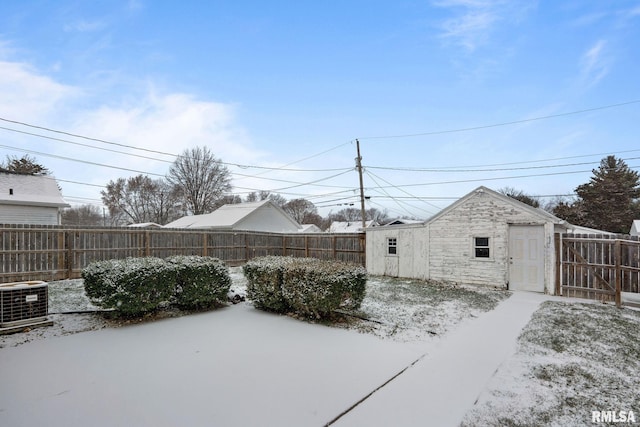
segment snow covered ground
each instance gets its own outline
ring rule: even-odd
[[[54,425],[221,426],[321,426],[334,421],[336,426],[385,425],[457,425],[461,420],[465,426],[591,425],[591,410],[632,410],[639,414],[640,312],[525,293],[512,295],[491,289],[460,286],[429,286],[414,281],[371,278],[361,314],[373,321],[355,319],[329,327],[256,310],[247,302],[197,314],[167,313],[167,318],[148,322],[114,323],[98,314],[53,314],[54,326],[0,337],[0,426]],[[81,280],[50,283],[51,311],[63,312],[94,309],[82,294]],[[232,269],[233,292],[243,294],[245,283],[240,269]]]

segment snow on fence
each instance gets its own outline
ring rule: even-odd
[[[339,234],[318,233],[308,234],[298,233],[290,234],[238,231],[227,231],[110,227],[85,227],[26,225],[0,225],[0,282],[31,280],[41,280],[48,281],[79,278],[83,268],[93,261],[131,257],[153,256],[163,258],[175,255],[196,255],[216,257],[231,265],[239,265],[255,257],[269,255],[278,255],[340,260],[365,265],[365,233]]]
[[[556,248],[557,276],[556,293],[567,296],[608,301],[615,301],[618,306],[622,304],[636,305],[640,304],[640,243],[637,236],[619,235],[601,235],[563,234],[556,237]]]

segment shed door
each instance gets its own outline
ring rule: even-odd
[[[540,292],[544,292],[544,225],[529,226],[513,225],[509,229],[509,254],[510,258],[509,275],[509,289],[516,290]]]
[[[399,258],[396,256],[386,256],[384,260],[385,262],[385,276],[396,277],[400,276],[399,275]]]

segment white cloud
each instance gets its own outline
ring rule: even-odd
[[[0,61],[0,117],[11,120],[145,149],[178,154],[191,147],[206,146],[223,162],[249,164],[264,164],[265,153],[253,147],[245,129],[237,123],[236,114],[237,106],[200,99],[191,94],[160,90],[151,83],[134,94],[122,92],[115,86],[106,99],[95,99],[92,89],[65,85],[23,63]],[[135,175],[138,173],[108,168],[41,155],[33,152],[39,152],[162,175],[168,171],[173,157],[116,146],[4,122],[0,122],[2,126],[90,145],[167,160],[163,162],[110,152],[4,130],[0,130],[3,137],[3,145],[32,150],[30,154],[51,170],[58,179],[103,185],[113,179]],[[63,195],[99,199],[99,188],[62,182]],[[0,158],[9,155],[22,156],[24,152],[2,147]]]
[[[526,11],[535,5],[534,2],[517,2],[505,0],[440,0],[432,3],[435,7],[452,10],[453,17],[445,20],[441,25],[441,32],[440,37],[463,47],[468,51],[473,51],[488,42],[491,34],[500,22],[517,22]]]
[[[81,91],[76,88],[59,83],[47,76],[39,73],[26,64],[6,61],[0,61],[0,115],[5,118],[9,118],[23,121],[42,120],[43,116],[47,116],[56,111],[59,105],[78,96]]]
[[[101,30],[105,28],[106,24],[101,21],[91,21],[82,20],[72,23],[66,24],[63,28],[65,32],[92,32]]]
[[[595,85],[609,73],[609,61],[605,54],[607,44],[605,40],[599,40],[582,55],[580,62],[581,72],[580,70],[582,84],[587,87],[591,87]]]
[[[486,41],[487,36],[493,25],[500,19],[499,8],[502,2],[475,0],[446,0],[433,3],[436,7],[452,9],[456,12],[455,16],[444,21],[441,26],[442,30],[441,37],[452,41],[471,51]]]

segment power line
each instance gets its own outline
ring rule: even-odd
[[[405,138],[436,135],[465,132],[512,125],[519,124],[548,119],[562,117],[596,111],[624,106],[633,104],[640,103],[640,100],[634,100],[625,102],[603,106],[569,112],[532,118],[479,126],[446,130],[406,134],[379,136],[372,136],[360,137],[357,139],[382,139]]]
[[[137,147],[135,146],[82,135],[65,131],[58,130],[43,126],[36,125],[0,117],[0,121],[6,122],[41,130],[96,142],[137,150],[169,156],[177,159],[183,156],[173,153]],[[311,172],[316,171],[320,172],[329,171],[334,171],[340,169],[320,169],[316,170],[304,169],[286,169],[287,166],[305,161],[314,158],[341,147],[351,142],[343,143],[321,152],[289,163],[280,167],[270,167],[254,165],[248,165],[237,163],[233,163],[220,161],[220,163],[229,166],[235,166],[241,168],[249,168],[262,169],[268,171],[273,170],[280,171],[303,172]],[[97,149],[116,153],[166,162],[173,162],[166,160],[160,159],[133,154],[80,143],[67,140],[5,127],[0,127],[0,129],[58,141]]]
[[[114,169],[143,174],[156,176],[163,177],[164,175],[127,168],[117,166],[109,165],[83,160],[76,159],[68,157],[35,151],[36,150],[31,150],[9,146],[4,145],[0,145],[0,148],[2,148],[24,152],[63,160],[81,163],[96,166]]]
[[[580,163],[563,164],[555,165],[533,166],[524,167],[504,168],[478,169],[454,169],[419,168],[397,167],[373,166],[367,166],[368,169],[403,171],[413,172],[454,173],[479,172],[486,172],[509,171],[524,170],[541,169],[556,168],[587,165],[596,163],[598,162],[578,162]],[[631,158],[620,159],[626,161],[640,159],[640,157],[629,157]],[[640,150],[629,150],[632,151],[640,151]]]

